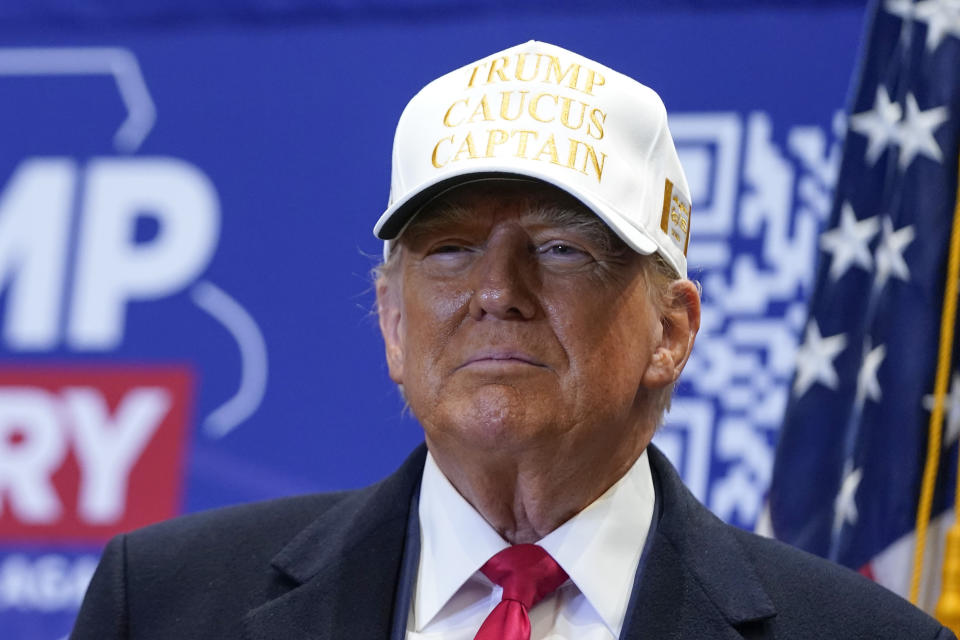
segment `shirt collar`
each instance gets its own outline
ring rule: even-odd
[[[620,636],[636,572],[652,519],[654,506],[654,490],[647,452],[645,450],[627,473],[596,500],[579,513],[538,542],[566,572],[615,637]],[[415,630],[420,631],[437,615],[447,602],[488,559],[509,545],[455,489],[428,453],[424,469],[419,506],[421,548],[413,611]]]
[[[644,451],[627,473],[596,500],[579,513],[538,542],[564,569],[615,637],[620,637],[636,573],[652,520],[654,507],[654,487],[647,452]]]
[[[509,545],[459,493],[452,485],[436,464],[432,456],[428,451],[423,473],[419,505],[421,540],[420,558],[414,602],[414,627],[419,632],[437,615],[446,603],[457,591],[489,558]]]

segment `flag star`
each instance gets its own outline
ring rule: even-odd
[[[794,385],[794,395],[798,397],[804,395],[813,384],[819,382],[830,389],[836,389],[839,381],[833,362],[836,357],[846,346],[846,334],[838,334],[824,338],[815,320],[811,319],[806,329],[804,342],[798,351],[797,357],[796,374]]]
[[[960,38],[960,0],[924,0],[917,3],[914,12],[916,19],[927,24],[926,48],[930,51],[935,51],[946,35]]]
[[[946,404],[945,409],[947,416],[946,426],[943,436],[943,446],[947,447],[960,440],[960,372],[954,372],[951,382],[951,386],[948,394],[944,399]],[[924,408],[929,411],[933,410],[935,402],[935,396],[932,394],[924,396],[922,403]]]
[[[866,160],[870,165],[874,165],[888,145],[898,142],[899,130],[898,123],[902,114],[902,110],[899,104],[890,100],[889,95],[884,87],[878,87],[873,109],[851,115],[850,120],[850,129],[867,137],[868,141],[865,156]]]
[[[856,524],[859,516],[856,501],[856,494],[862,479],[862,469],[852,469],[852,464],[848,462],[845,466],[840,489],[834,504],[834,530],[838,531],[845,523]]]
[[[834,228],[821,234],[820,243],[822,249],[832,255],[832,259],[829,272],[831,281],[837,281],[854,264],[868,270],[872,268],[872,255],[867,245],[880,228],[877,216],[858,221],[851,205],[845,202],[842,206],[839,224]]]
[[[879,403],[882,396],[882,391],[877,376],[878,371],[885,357],[886,351],[885,345],[880,345],[871,349],[868,343],[867,348],[867,354],[864,358],[857,379],[856,404],[861,406],[867,398]]]
[[[921,111],[913,93],[908,93],[906,97],[906,114],[898,126],[897,139],[900,145],[899,165],[902,170],[906,169],[917,155],[922,155],[938,162],[942,162],[942,152],[933,135],[934,130],[947,121],[949,116],[947,108],[942,106]]]
[[[883,287],[891,276],[895,277],[904,281],[909,281],[910,277],[909,268],[903,256],[905,249],[913,240],[915,236],[912,224],[895,231],[893,230],[892,223],[888,217],[884,217],[882,222],[881,239],[877,247],[875,256],[876,264],[875,285],[878,289]]]
[[[914,10],[913,0],[886,0],[884,4],[884,9],[886,12],[896,16],[904,20],[908,20],[913,18]]]

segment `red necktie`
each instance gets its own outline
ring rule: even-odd
[[[493,556],[481,569],[490,580],[503,588],[502,600],[485,619],[474,640],[530,640],[531,627],[528,612],[535,604],[558,588],[569,576],[544,549],[532,544],[519,544],[507,548]]]

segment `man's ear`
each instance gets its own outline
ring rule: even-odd
[[[404,352],[402,336],[402,312],[401,293],[397,275],[384,274],[379,277],[376,284],[377,306],[380,328],[384,340],[386,356],[390,378],[397,384],[403,384],[403,372]]]
[[[662,330],[659,344],[655,348],[650,362],[643,376],[643,385],[649,388],[661,388],[676,381],[689,358],[700,323],[700,300],[696,286],[690,280],[682,279],[671,283],[667,297],[667,306],[661,317]]]

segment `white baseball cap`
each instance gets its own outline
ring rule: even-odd
[[[442,76],[424,87],[406,106],[397,125],[393,149],[391,189],[388,207],[375,225],[374,234],[385,241],[385,254],[389,252],[389,241],[398,237],[415,213],[434,196],[460,183],[488,177],[526,177],[546,182],[574,196],[597,215],[628,245],[641,254],[657,252],[685,278],[691,209],[689,188],[668,128],[666,110],[659,96],[651,89],[622,74],[578,54],[547,43],[531,41],[494,54]]]

